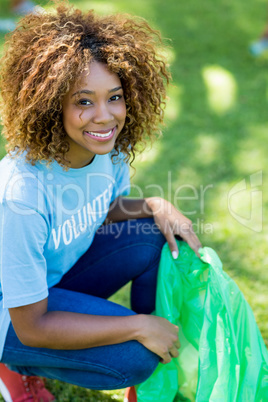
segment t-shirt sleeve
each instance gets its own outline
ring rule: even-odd
[[[112,201],[119,196],[125,196],[129,195],[130,191],[130,183],[129,168],[128,164],[124,161],[122,155],[120,154],[119,156],[115,158],[114,171],[115,183],[113,191],[112,200]]]
[[[47,240],[48,232],[47,222],[41,214],[29,207],[25,206],[18,202],[9,203],[6,201],[1,204],[0,260],[1,268],[1,281],[3,297],[3,304],[4,308],[12,308],[34,303],[44,299],[48,296],[47,277],[47,267],[43,252]]]

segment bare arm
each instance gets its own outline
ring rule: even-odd
[[[57,349],[79,349],[120,343],[131,340],[137,340],[150,350],[159,355],[164,363],[169,362],[171,358],[178,355],[177,349],[179,345],[178,334],[178,327],[163,318],[149,315],[138,315],[122,317],[99,316],[59,311],[47,312],[47,299],[30,305],[9,309],[12,322],[15,330],[21,342],[29,346]],[[111,206],[108,214],[107,221],[115,221],[153,216],[156,223],[166,238],[172,251],[177,249],[174,234],[180,234],[196,251],[201,244],[191,229],[191,221],[185,217],[168,202],[160,198],[154,197],[146,199],[126,199],[119,196]]]
[[[119,195],[114,201],[111,205],[106,219],[106,223],[113,222],[117,222],[130,219],[144,218],[149,217],[153,217],[153,213],[151,208],[147,203],[146,199],[137,199],[125,198]]]
[[[178,334],[178,328],[163,318],[147,315],[137,315],[121,317],[115,316],[99,316],[59,311],[47,312],[47,298],[41,301],[30,305],[9,309],[12,323],[19,339],[28,346],[35,347],[41,347],[55,349],[80,349],[99,346],[115,344],[131,340],[136,340],[155,353],[159,355],[164,363],[170,362],[171,358],[178,355],[177,348],[179,347]]]
[[[131,335],[135,338],[135,320],[131,319],[133,316],[123,317],[119,317],[99,316],[59,311],[47,311],[47,298],[39,302],[21,307],[9,309],[10,314],[13,325],[16,332],[21,341],[29,346],[44,347],[56,349],[78,349],[117,343],[126,341],[131,339]]]
[[[124,198],[120,196],[111,205],[107,216],[106,223],[112,222],[116,222],[129,219],[133,219],[149,217],[153,217],[155,222],[164,236],[165,236],[172,254],[178,255],[178,249],[175,237],[176,234],[181,236],[195,252],[199,257],[198,250],[202,245],[193,230],[192,223],[189,219],[179,212],[171,203],[160,197],[153,197],[141,199],[136,199]]]

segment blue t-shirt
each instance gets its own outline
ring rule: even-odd
[[[79,169],[70,169],[66,171],[55,161],[49,166],[39,162],[34,166],[25,161],[24,156],[13,158],[6,156],[0,163],[0,320],[0,360],[2,355],[5,340],[10,321],[8,308],[17,307],[34,303],[45,299],[48,295],[48,289],[58,283],[64,275],[88,249],[92,242],[97,229],[101,226],[107,215],[110,204],[117,196],[129,194],[129,169],[120,154],[113,162],[110,154],[96,156],[90,165]]]

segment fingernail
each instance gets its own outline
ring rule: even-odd
[[[175,259],[175,261],[178,257],[178,252],[177,251],[173,251],[172,254],[173,259]]]

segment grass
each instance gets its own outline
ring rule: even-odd
[[[251,58],[247,46],[264,28],[266,21],[266,0],[208,0],[201,2],[190,0],[186,2],[154,0],[137,0],[133,2],[120,0],[106,1],[102,0],[86,2],[81,0],[72,2],[82,9],[95,8],[97,12],[126,12],[142,16],[162,32],[163,36],[172,39],[172,48],[167,51],[173,77],[166,117],[166,125],[163,136],[153,148],[142,155],[135,164],[137,172],[132,181],[142,189],[144,196],[159,194],[173,202],[192,220],[202,243],[215,249],[224,263],[225,270],[236,281],[252,308],[265,341],[268,346],[267,294],[268,270],[267,240],[268,236],[267,218],[268,204],[268,156],[267,141],[268,127],[267,102],[268,64],[266,55],[258,59]],[[54,381],[48,381],[48,386],[56,396],[58,401],[102,401],[123,400],[123,391],[95,392]],[[112,300],[128,305],[128,287],[120,291]],[[8,16],[7,0],[3,0],[3,16]],[[1,156],[5,155],[2,143]],[[0,47],[4,37],[0,36]]]

